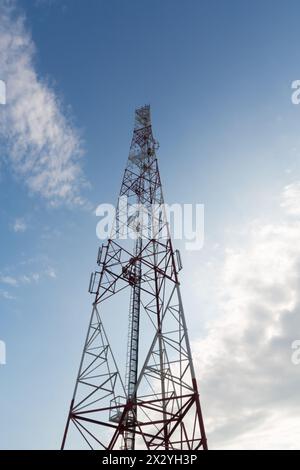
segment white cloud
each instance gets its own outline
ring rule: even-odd
[[[34,273],[33,275],[32,273],[32,278],[35,282],[39,282],[40,278],[40,274],[38,273]]]
[[[15,297],[11,295],[11,294],[4,290],[0,290],[0,298],[2,298],[8,300],[15,300]]]
[[[0,282],[11,286],[17,286],[18,284],[17,280],[13,277],[9,276],[0,276]]]
[[[30,285],[51,279],[56,279],[57,275],[56,271],[47,255],[40,254],[40,255],[20,261],[16,266],[7,266],[3,268],[2,272],[0,272],[0,283],[15,287],[29,287]]]
[[[27,228],[27,224],[25,223],[24,219],[21,218],[17,218],[14,223],[13,226],[13,228],[14,232],[18,233],[19,232],[25,232]]]
[[[25,26],[25,20],[16,10],[14,0],[3,0],[0,6],[1,23],[0,28],[0,62],[1,78],[7,83],[7,105],[2,107],[0,117],[0,136],[4,138],[7,144],[8,161],[14,171],[27,186],[32,193],[36,193],[45,198],[53,205],[63,202],[78,204],[83,202],[79,193],[84,180],[81,168],[82,145],[78,132],[65,115],[61,104],[54,91],[37,73],[34,63],[35,47],[28,31]]]
[[[281,222],[257,221],[250,223],[243,242],[226,250],[224,263],[219,268],[217,304],[220,314],[216,321],[210,324],[207,337],[194,344],[195,357],[202,396],[202,404],[210,446],[220,448],[299,448],[300,428],[299,422],[300,404],[299,396],[300,380],[300,366],[293,365],[291,361],[292,350],[291,345],[295,339],[300,339],[300,218],[290,218],[291,210],[295,216],[299,198],[298,191],[288,190],[288,205],[283,205],[284,211]],[[287,188],[285,188],[282,196],[286,200]]]
[[[47,278],[56,279],[56,271],[52,268],[47,268],[45,271],[41,272],[35,272],[30,274],[26,274],[22,275],[19,279],[22,284],[25,285],[31,284],[32,282],[36,282],[36,283],[40,281],[44,278],[45,279]]]
[[[21,277],[21,282],[25,284],[30,284],[31,282],[31,280],[29,276],[25,275],[24,275],[22,276]]]
[[[300,182],[295,182],[290,184],[285,187],[283,192],[282,197],[281,207],[285,209],[288,214],[294,216],[299,216],[300,214]]]
[[[56,274],[56,270],[55,272],[54,268],[50,267],[45,271],[47,272],[45,272],[47,276],[53,279],[56,279],[57,275]]]

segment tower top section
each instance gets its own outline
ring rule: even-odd
[[[145,106],[137,108],[135,111],[135,130],[151,126],[151,122],[150,105],[145,105]]]

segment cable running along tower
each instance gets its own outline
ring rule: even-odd
[[[121,187],[112,233],[107,242],[100,247],[97,260],[98,268],[91,276],[89,290],[94,296],[91,317],[63,438],[62,448],[80,448],[110,450],[114,449],[185,450],[207,449],[207,445],[198,392],[180,291],[178,274],[182,266],[179,252],[173,248],[164,207],[162,188],[156,155],[157,143],[153,137],[149,105],[135,111],[135,125],[128,159]],[[108,329],[113,332],[112,337],[117,339],[117,347],[113,348],[109,340]]]

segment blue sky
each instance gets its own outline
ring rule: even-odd
[[[7,344],[7,364],[0,367],[0,448],[55,448],[59,446],[88,320],[91,299],[87,293],[89,274],[94,269],[98,244],[94,209],[99,203],[116,201],[130,143],[135,107],[150,102],[155,136],[160,141],[159,160],[167,203],[205,203],[205,245],[199,253],[185,252],[183,243],[179,241],[185,269],[182,274],[183,295],[203,396],[203,410],[213,447],[296,447],[299,441],[285,430],[293,429],[296,436],[300,431],[292,417],[299,413],[299,403],[294,395],[300,371],[289,363],[290,345],[294,338],[299,294],[296,284],[300,254],[296,244],[299,231],[299,140],[300,107],[291,103],[291,82],[300,78],[299,58],[299,2],[232,0],[228,1],[166,0],[51,0],[1,0],[0,7],[4,13],[0,21],[0,78],[7,82],[8,103],[0,108],[1,187],[0,338]],[[231,387],[240,391],[236,415],[230,410],[234,396],[227,391]],[[50,162],[65,158],[65,176],[59,175]],[[266,332],[265,342],[255,333],[257,316],[261,330]],[[284,386],[282,391],[275,378],[284,370]],[[250,399],[249,381],[255,392],[255,400]],[[250,363],[252,380],[244,376]],[[278,430],[274,425],[279,419],[285,428]],[[268,387],[261,387],[262,377],[268,382]],[[231,377],[228,370],[237,370],[236,377]],[[239,353],[244,366],[235,361]],[[232,325],[240,326],[238,336]],[[254,350],[262,355],[254,360]],[[232,345],[223,351],[224,344]]]

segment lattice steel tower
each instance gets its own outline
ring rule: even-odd
[[[99,250],[97,263],[100,268],[91,275],[89,291],[95,295],[88,330],[61,448],[118,449],[185,450],[207,449],[207,445],[197,386],[180,291],[178,276],[181,266],[180,253],[173,248],[168,226],[156,153],[158,145],[153,136],[149,105],[135,111],[135,126],[127,164],[122,183],[111,236]],[[103,322],[113,331],[112,337],[117,341],[114,355]],[[128,335],[125,329],[124,317],[128,315],[129,307]]]

